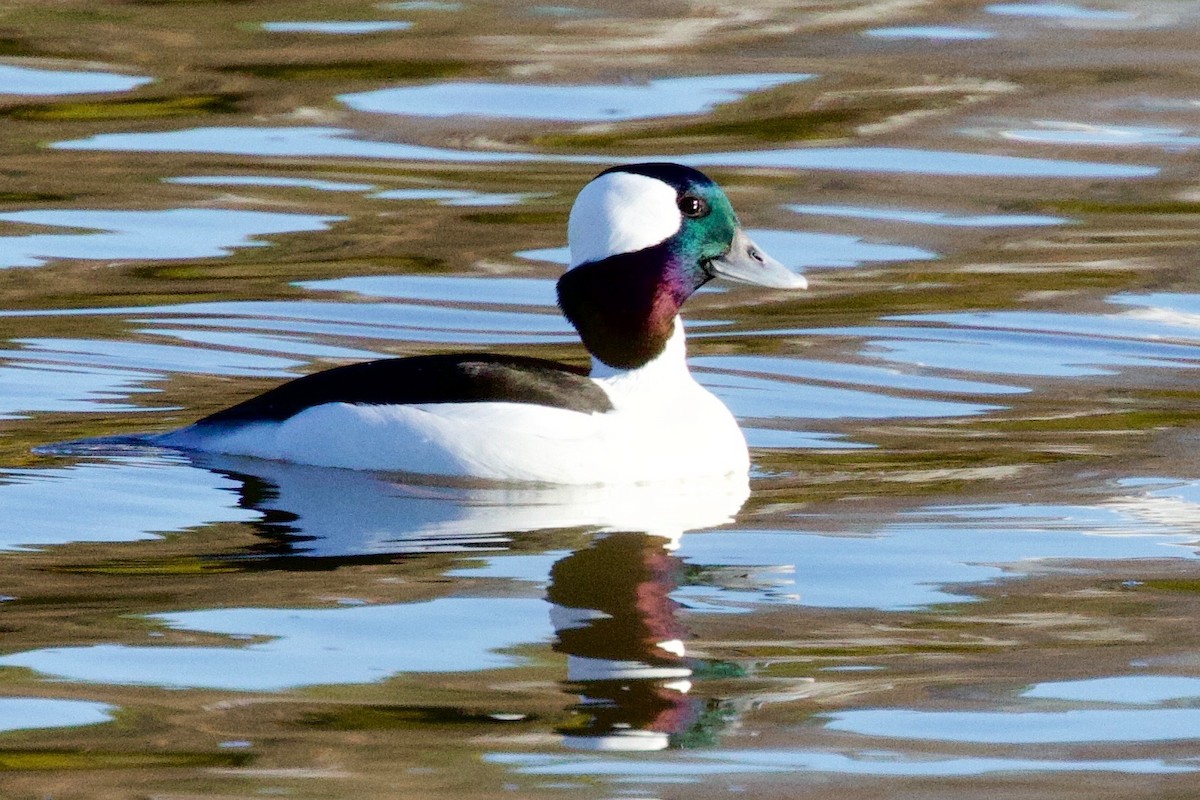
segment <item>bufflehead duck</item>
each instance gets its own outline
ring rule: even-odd
[[[715,277],[780,289],[805,288],[805,280],[762,252],[744,233],[724,192],[702,172],[673,163],[647,163],[615,167],[603,172],[582,188],[569,215],[570,267],[557,283],[559,306],[593,357],[590,371],[535,358],[472,353],[387,359],[343,366],[300,378],[155,439],[162,446],[337,467],[516,481],[580,484],[645,482],[747,473],[750,459],[744,438],[729,409],[694,380],[687,369],[680,306],[696,290]]]

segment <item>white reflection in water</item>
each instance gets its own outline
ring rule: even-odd
[[[118,542],[151,539],[162,533],[182,531],[216,522],[247,522],[259,519],[257,511],[238,507],[235,491],[240,483],[208,470],[191,467],[182,458],[165,456],[114,460],[48,469],[0,469],[0,505],[4,510],[4,521],[0,528],[0,549],[6,550],[78,542]]]
[[[519,162],[620,163],[630,160],[596,156],[558,156],[524,152],[468,151],[353,138],[353,130],[327,127],[252,128],[248,127],[210,127],[166,132],[100,134],[84,139],[55,142],[52,148],[122,152],[184,152],[283,157],[328,157],[373,158],[421,161],[494,162]],[[1128,178],[1153,176],[1160,171],[1155,167],[887,147],[811,147],[772,150],[717,153],[680,156],[648,156],[639,160],[675,160],[694,167],[718,166],[793,169],[815,169],[956,176],[1048,178]]]
[[[324,230],[341,218],[301,214],[215,209],[182,208],[156,211],[90,210],[45,210],[1,213],[0,222],[75,229],[72,233],[34,234],[0,236],[0,267],[37,267],[52,258],[101,259],[178,259],[222,256],[239,247],[265,246],[266,242],[254,241],[252,237],[270,234]]]
[[[241,504],[271,518],[271,512],[284,512],[287,522],[279,526],[281,553],[314,556],[346,556],[406,552],[458,551],[483,547],[504,547],[514,533],[540,530],[585,527],[598,531],[638,531],[676,538],[685,530],[728,522],[750,491],[744,476],[699,479],[682,484],[542,487],[520,485],[468,488],[445,485],[415,484],[364,471],[329,469],[255,459],[205,455],[194,462],[245,483],[247,487]],[[275,489],[265,494],[256,489],[264,482]]]
[[[1147,321],[1156,325],[1148,330],[1152,332],[1158,330],[1161,337],[1183,338],[1200,342],[1200,294],[1163,293],[1141,294],[1125,293],[1112,296],[1108,300],[1116,305],[1133,307],[1123,315],[1126,319]]]
[[[395,478],[363,471],[337,470],[262,460],[212,456],[190,459],[150,447],[94,440],[55,446],[47,452],[93,458],[120,451],[145,453],[51,469],[6,469],[0,472],[0,503],[5,509],[6,525],[0,529],[0,549],[84,541],[133,541],[216,522],[253,522],[277,543],[277,554],[334,557],[411,552],[459,551],[506,546],[512,534],[526,531],[583,527],[599,531],[637,530],[675,539],[685,530],[728,522],[750,492],[745,476],[695,481],[680,485],[549,487],[500,486],[481,488],[409,484]]]
[[[0,64],[0,96],[7,95],[38,96],[125,92],[151,82],[152,78],[90,71],[52,70],[4,64]]]
[[[486,83],[445,82],[428,85],[392,88],[338,96],[341,102],[358,111],[407,115],[440,117],[460,115],[583,122],[617,121],[703,113],[722,103],[735,102],[747,93],[812,78],[809,74],[747,74],[658,79],[639,84],[601,85],[533,85]]]
[[[173,629],[225,635],[237,639],[266,637],[264,642],[233,642],[228,646],[189,647],[104,645],[42,649],[0,657],[0,666],[24,667],[55,677],[86,682],[257,691],[283,690],[314,685],[376,682],[404,672],[459,672],[514,667],[523,659],[497,652],[520,645],[547,641],[552,635],[545,601],[515,598],[464,599],[445,598],[411,604],[305,609],[233,608],[153,615],[149,618]]]
[[[1185,483],[1169,480],[1141,479],[1127,479],[1121,482],[1128,492],[1105,501],[1106,507],[1145,523],[1182,531],[1200,530],[1200,482]]]
[[[311,685],[372,682],[405,672],[471,671],[516,666],[521,660],[497,651],[551,639],[550,606],[542,599],[456,597],[409,604],[311,609],[235,608],[160,614],[149,617],[171,628],[230,636],[238,640],[225,647],[141,647],[107,645],[39,649],[0,658],[0,666],[19,666],[60,678],[104,683],[253,690],[278,690]],[[241,504],[267,517],[273,511],[283,512],[276,538],[293,537],[296,551],[309,556],[461,549],[470,544],[502,543],[514,531],[585,526],[598,531],[616,530],[611,542],[632,542],[640,552],[663,554],[687,527],[726,522],[749,494],[745,478],[726,478],[660,486],[473,489],[395,484],[380,476],[243,459],[205,459],[207,467],[245,482]],[[630,531],[654,531],[657,536],[638,539]],[[587,585],[564,590],[572,598]]]
[[[283,33],[309,33],[335,35],[360,35],[405,30],[412,27],[412,23],[403,21],[280,21],[263,23],[262,28],[268,32]]]
[[[0,731],[9,731],[84,726],[105,723],[112,720],[117,708],[104,703],[84,701],[22,697],[0,698]]]
[[[1008,140],[1041,144],[1067,145],[1124,146],[1159,146],[1167,148],[1195,147],[1200,144],[1200,137],[1186,135],[1182,129],[1147,126],[1119,125],[1057,121],[1036,121],[1033,128],[1021,129],[1011,129],[999,131],[999,136]]]

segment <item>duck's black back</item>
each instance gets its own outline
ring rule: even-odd
[[[256,397],[201,419],[196,425],[226,426],[256,422],[281,422],[310,407],[331,403],[370,405],[401,405],[451,403],[508,402],[547,406],[585,413],[605,413],[613,408],[606,393],[588,377],[585,370],[538,358],[474,353],[420,356],[363,362],[322,371],[285,383]]]

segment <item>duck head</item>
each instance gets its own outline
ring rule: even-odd
[[[600,174],[581,190],[569,215],[568,233],[572,264],[557,284],[559,305],[595,358],[615,369],[636,369],[660,355],[674,330],[676,313],[689,296],[712,279],[720,278],[778,289],[805,289],[807,281],[764,253],[742,230],[727,196],[711,179],[695,169],[671,163],[647,163],[615,167]]]

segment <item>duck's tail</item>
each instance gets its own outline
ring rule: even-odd
[[[32,448],[33,453],[39,455],[64,456],[123,456],[150,455],[163,452],[164,447],[158,434],[131,434],[95,437],[41,445]]]

